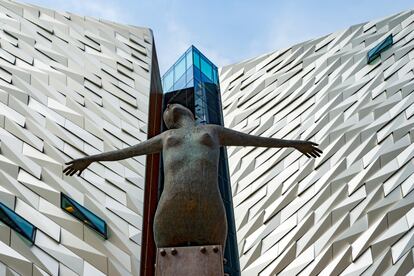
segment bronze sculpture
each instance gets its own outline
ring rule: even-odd
[[[162,152],[164,165],[164,189],[157,208],[154,220],[154,239],[158,248],[194,245],[220,245],[224,246],[227,234],[227,224],[225,211],[218,186],[218,167],[220,146],[290,147],[297,149],[308,157],[319,157],[322,152],[316,143],[298,140],[286,140],[253,136],[216,125],[196,125],[193,113],[185,107],[179,104],[169,104],[163,114],[163,118],[168,130],[143,142],[128,148],[108,152],[73,160],[67,163],[68,167],[62,171],[67,175],[81,174],[93,161],[112,161],[124,159],[135,156]]]

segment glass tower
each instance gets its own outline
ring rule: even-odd
[[[178,60],[164,75],[162,79],[163,90],[165,95],[169,95],[168,100],[171,100],[172,96],[180,97],[188,89],[193,92],[194,100],[194,105],[187,106],[193,109],[197,122],[203,124],[207,123],[222,124],[221,116],[219,87],[218,72],[217,67],[211,62],[195,47],[191,46]],[[177,102],[183,103],[178,100]]]
[[[179,103],[190,109],[194,113],[197,124],[212,124],[223,125],[223,120],[217,67],[195,47],[191,46],[171,67],[162,78],[162,83],[164,95],[163,100],[163,110],[165,110],[167,103]],[[219,170],[219,186],[221,194],[226,210],[228,226],[228,232],[225,249],[224,257],[228,261],[224,266],[224,272],[232,276],[240,275],[240,271],[234,218],[230,180],[227,159],[227,154],[225,148],[221,147],[220,151]],[[163,188],[163,168],[161,161],[160,169],[159,197]],[[166,129],[164,124],[162,130]]]

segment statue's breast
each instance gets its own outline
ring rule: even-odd
[[[175,134],[170,134],[166,139],[165,143],[167,147],[175,147],[181,145],[183,142],[183,138]]]
[[[184,151],[188,150],[195,147],[196,148],[202,146],[206,146],[212,148],[216,146],[217,142],[213,134],[203,129],[198,128],[194,128],[193,130],[185,132],[183,131],[175,131],[168,134],[165,139],[164,145],[166,148],[179,147],[179,146],[184,147]]]
[[[215,143],[214,139],[210,133],[205,132],[197,135],[197,140],[200,144],[205,145],[211,147],[213,147]]]

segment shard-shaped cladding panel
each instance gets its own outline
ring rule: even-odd
[[[93,163],[80,177],[62,175],[63,163],[79,157],[127,147],[147,139],[148,110],[152,64],[153,40],[152,32],[148,29],[62,12],[14,2],[0,0],[0,202],[33,225],[36,232],[33,244],[6,223],[0,222],[0,274],[45,275],[68,275],[72,273],[83,275],[139,275],[141,239],[145,169],[145,156],[114,162]],[[91,212],[82,221],[61,208],[61,192]],[[108,231],[107,240],[99,235],[105,236],[105,225]]]
[[[228,154],[242,275],[339,275],[371,275],[375,274],[404,275],[413,270],[414,220],[414,72],[414,13],[410,11],[359,25],[240,63],[219,68],[225,126],[254,135],[295,140],[308,140],[318,143],[323,152],[322,157],[310,159],[292,148],[278,149],[228,147]],[[368,64],[368,52],[392,34],[392,46],[380,52],[378,57]]]

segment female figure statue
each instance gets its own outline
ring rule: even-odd
[[[298,140],[285,140],[255,136],[246,134],[217,125],[196,125],[194,116],[190,110],[179,104],[169,104],[163,114],[163,118],[168,130],[139,144],[127,148],[94,155],[70,161],[63,171],[66,175],[79,174],[93,162],[98,161],[114,161],[141,155],[156,153],[162,151],[164,166],[164,188],[154,218],[154,239],[158,248],[193,245],[220,245],[224,246],[227,234],[227,224],[225,210],[221,197],[218,185],[219,146],[292,147],[309,157],[318,157],[322,152],[316,143]]]

